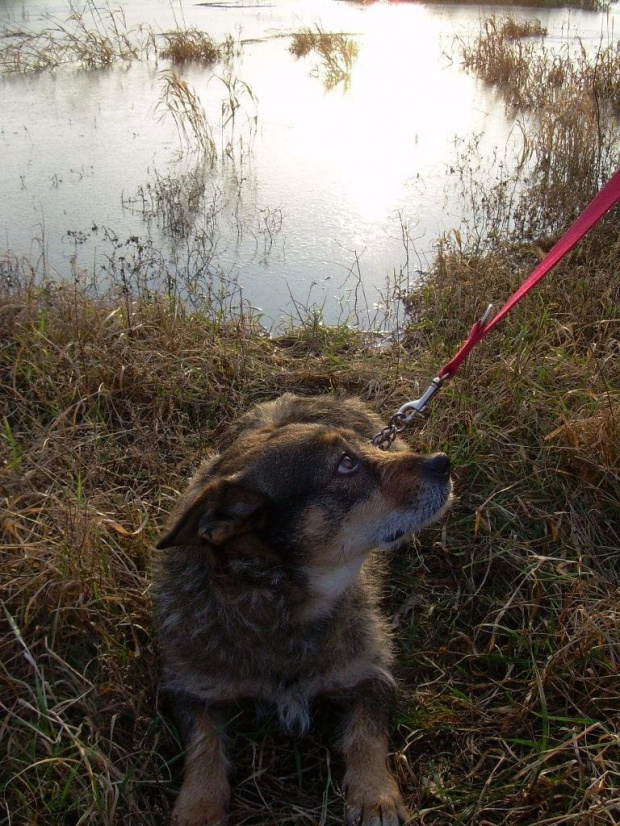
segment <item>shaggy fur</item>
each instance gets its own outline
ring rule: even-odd
[[[335,696],[344,710],[340,744],[346,763],[347,823],[396,826],[408,817],[395,781],[387,769],[387,723],[395,686],[390,670],[392,655],[388,631],[378,609],[379,568],[371,552],[390,549],[445,512],[452,492],[446,455],[419,456],[398,443],[387,453],[367,441],[382,425],[377,416],[357,400],[328,397],[304,398],[286,395],[275,401],[257,406],[232,426],[225,448],[199,468],[158,546],[161,552],[154,596],[164,668],[163,684],[186,745],[185,778],[173,814],[174,826],[213,826],[227,823],[229,784],[223,733],[216,721],[221,706],[242,699],[274,705],[282,726],[295,734],[309,729],[311,701],[319,695]]]

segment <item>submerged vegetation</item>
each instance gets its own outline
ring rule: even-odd
[[[6,823],[146,826],[165,823],[181,776],[181,747],[159,706],[157,654],[150,621],[149,584],[154,542],[177,495],[203,453],[216,447],[228,424],[252,403],[285,393],[349,392],[369,401],[386,416],[420,391],[450,356],[487,303],[504,301],[620,162],[615,102],[617,74],[607,87],[594,86],[600,54],[565,60],[563,89],[532,101],[535,77],[548,78],[555,57],[538,44],[520,78],[521,96],[497,75],[492,79],[516,111],[523,137],[520,162],[512,176],[494,159],[479,158],[475,144],[461,147],[455,173],[474,220],[438,240],[437,256],[416,291],[402,296],[408,316],[400,335],[378,348],[374,337],[346,323],[327,329],[315,311],[297,306],[299,323],[284,335],[269,337],[237,284],[212,278],[208,232],[193,248],[192,282],[183,282],[169,261],[136,239],[117,241],[103,283],[76,268],[72,282],[58,283],[38,264],[9,255],[0,256],[0,666],[2,815]],[[400,699],[393,727],[394,764],[407,802],[421,825],[605,826],[620,815],[620,592],[620,226],[617,209],[480,345],[408,439],[421,450],[445,449],[453,459],[458,500],[448,518],[395,556],[385,605],[399,649]],[[232,817],[236,824],[342,822],[342,797],[327,738],[318,733],[301,743],[279,736],[270,720],[248,720],[233,746],[237,755]],[[166,176],[143,194],[144,209],[178,239],[189,238],[193,212],[200,208],[215,218],[221,201],[203,204],[205,166],[198,163],[178,184]],[[253,98],[229,80],[221,119],[229,130]],[[282,217],[275,209],[262,214],[265,244],[277,233]],[[475,52],[505,26],[485,21]],[[497,61],[513,47],[514,36],[501,35]]]

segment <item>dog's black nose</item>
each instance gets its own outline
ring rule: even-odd
[[[422,462],[422,467],[427,474],[435,477],[446,478],[450,472],[450,459],[445,453],[438,453],[429,457]]]

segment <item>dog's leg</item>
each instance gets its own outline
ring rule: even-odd
[[[228,781],[228,765],[224,750],[223,738],[214,720],[202,707],[184,699],[181,703],[175,704],[174,715],[181,732],[186,749],[184,775],[183,783],[172,813],[172,826],[224,826],[229,821],[227,813],[230,795],[230,789]]]
[[[358,687],[346,713],[344,730],[340,745],[345,758],[346,772],[344,780],[347,807],[346,826],[398,826],[408,820],[409,814],[404,804],[396,782],[390,773],[387,764],[388,743],[387,728],[391,703],[394,693],[393,687],[381,680],[369,680]]]

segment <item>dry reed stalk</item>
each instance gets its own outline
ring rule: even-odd
[[[299,58],[314,52],[319,56],[321,63],[313,70],[322,77],[323,81],[327,87],[331,88],[341,82],[346,84],[350,81],[352,68],[359,52],[359,47],[352,39],[342,33],[333,33],[325,31],[318,22],[313,29],[307,28],[293,34],[289,49],[292,54]]]

